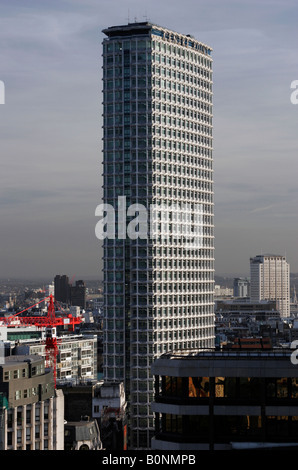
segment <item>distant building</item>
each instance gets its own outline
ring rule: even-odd
[[[232,298],[233,294],[233,289],[228,287],[223,287],[219,285],[215,285],[215,298]]]
[[[259,255],[250,259],[251,288],[250,297],[252,302],[263,300],[277,300],[277,309],[279,310],[282,317],[288,317],[290,314],[290,269],[285,257],[271,254],[267,254],[265,255]]]
[[[56,275],[54,279],[54,292],[55,300],[67,304],[69,304],[70,300],[70,286],[69,279],[67,275]]]
[[[55,390],[52,372],[45,371],[44,359],[38,356],[10,356],[5,358],[5,363],[0,365],[0,450],[64,450],[64,398],[61,390]]]
[[[152,450],[172,451],[254,449],[267,449],[281,448],[298,450],[298,366],[291,362],[291,350],[278,350],[236,349],[231,351],[179,352],[164,355],[157,359],[152,366],[152,372],[155,377],[155,399],[151,406],[155,416],[155,435],[152,441]]]
[[[80,281],[76,281],[75,286],[71,286],[70,289],[70,301],[71,305],[76,306],[78,306],[85,310],[86,306],[86,286],[84,281],[82,280],[78,280]]]
[[[80,308],[85,309],[86,307],[86,286],[84,281],[80,280],[76,281],[75,285],[70,284],[68,276],[64,275],[56,275],[54,281],[54,294],[55,300],[59,301],[59,302],[75,306],[79,306]]]
[[[51,295],[55,296],[55,286],[53,281],[52,283],[47,285],[45,289],[46,296],[50,296]]]
[[[249,297],[249,293],[250,291],[249,286],[250,288],[250,283],[248,279],[246,278],[234,278],[233,287],[233,293],[234,297],[238,297],[242,298]]]
[[[53,281],[51,284],[47,284],[44,288],[44,297],[46,298],[52,295],[54,298],[55,296],[55,284]],[[44,303],[44,308],[48,308],[47,307],[48,300],[46,299]],[[42,307],[42,304],[39,305]]]
[[[217,346],[225,346],[233,343],[236,338],[263,337],[270,338],[273,346],[280,346],[280,344],[287,341],[289,335],[286,328],[283,327],[284,323],[276,306],[276,301],[268,301],[250,302],[250,297],[246,298],[236,298],[229,300],[218,300],[216,303],[216,320]]]
[[[293,294],[291,298],[290,305],[290,316],[293,317],[297,318],[298,316],[298,301],[297,297],[296,288],[294,284],[293,290]]]
[[[268,301],[250,302],[248,297],[247,301],[242,301],[238,299],[228,300],[218,300],[216,303],[216,314],[228,315],[235,319],[246,316],[244,317],[254,316],[257,321],[264,320],[269,318],[280,319],[280,314],[278,310],[277,311],[276,301]]]

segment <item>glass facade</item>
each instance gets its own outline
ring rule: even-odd
[[[153,393],[153,379],[150,370],[153,360],[164,352],[189,348],[210,348],[214,346],[214,288],[212,122],[212,61],[210,48],[193,39],[147,23],[108,28],[104,31],[107,36],[103,43],[104,146],[104,203],[114,208],[115,220],[119,221],[125,211],[128,226],[134,223],[136,211],[128,212],[137,204],[145,208],[152,217],[145,221],[136,238],[129,237],[116,225],[115,236],[107,236],[104,240],[105,319],[104,354],[104,369],[107,380],[124,380],[132,421],[131,447],[150,447],[150,440],[153,433],[153,416],[150,409]],[[192,214],[198,204],[201,209],[201,245],[188,247],[184,233],[181,237],[181,209],[184,204],[191,205]],[[151,207],[165,208],[166,223],[158,212],[152,214]],[[163,225],[167,225],[166,236],[156,236],[157,232],[165,234]]]
[[[273,378],[263,377],[184,377],[162,376],[159,380],[161,387],[157,389],[156,399],[160,400],[164,398],[168,399],[169,397],[186,399],[215,397],[215,399],[240,399],[244,398],[247,401],[256,401],[260,402],[262,396],[266,402],[275,399],[289,399],[296,400],[298,395],[298,378],[288,377]]]
[[[290,377],[180,377],[162,376],[156,378],[156,391],[155,402],[161,404],[183,406],[183,413],[177,415],[165,412],[157,413],[156,426],[156,439],[176,442],[203,443],[214,444],[246,441],[263,442],[296,442],[298,419],[296,407],[298,379]],[[189,414],[185,405],[192,405]]]
[[[205,443],[209,443],[211,434],[214,442],[221,443],[225,443],[247,441],[251,440],[255,442],[269,441],[274,442],[296,442],[297,438],[298,424],[298,416],[267,416],[263,417],[259,415],[217,415],[212,417],[209,415],[184,415],[162,414],[160,420],[161,431],[157,434],[158,439],[170,441],[194,443],[198,442]]]

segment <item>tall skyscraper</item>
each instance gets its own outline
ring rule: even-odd
[[[289,265],[286,260],[285,256],[281,256],[272,254],[267,254],[263,255],[259,255],[250,259],[251,287],[251,301],[253,302],[263,300],[276,300],[278,309],[282,317],[288,317],[290,314],[290,270]]]
[[[104,278],[105,294],[104,372],[107,380],[124,380],[130,416],[130,448],[149,448],[154,426],[150,404],[153,400],[154,386],[151,368],[152,361],[165,352],[183,349],[214,347],[214,274],[212,116],[212,49],[191,36],[178,33],[147,22],[109,27],[103,31],[106,36],[103,42],[104,144],[104,198],[107,230],[104,237]],[[116,220],[116,231],[108,224]]]

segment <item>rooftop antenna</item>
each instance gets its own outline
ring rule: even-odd
[[[128,8],[128,16],[127,21],[128,19],[128,25],[130,22],[130,11]]]

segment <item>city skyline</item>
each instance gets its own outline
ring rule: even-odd
[[[102,172],[101,137],[101,94],[102,62],[100,46],[103,36],[101,32],[107,26],[147,19],[162,26],[193,35],[214,48],[215,68],[214,98],[215,226],[215,274],[248,274],[249,258],[263,252],[285,254],[293,272],[298,272],[298,255],[295,247],[297,224],[297,199],[295,151],[297,147],[296,127],[298,107],[291,103],[291,82],[297,78],[295,64],[298,39],[295,24],[298,9],[294,1],[224,2],[213,1],[203,6],[175,2],[159,4],[154,1],[143,6],[135,2],[101,2],[76,0],[41,5],[36,1],[25,7],[16,0],[2,6],[0,40],[2,44],[0,78],[5,84],[5,104],[0,106],[2,172],[0,217],[1,227],[0,277],[53,277],[58,271],[76,274],[80,265],[80,277],[101,276],[100,244],[94,233],[96,223],[95,208],[102,201],[99,176]]]

